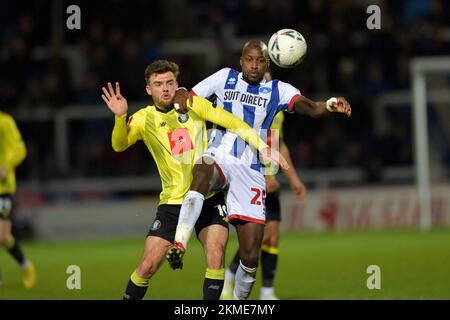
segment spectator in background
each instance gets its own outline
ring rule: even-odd
[[[140,41],[143,59],[144,59],[144,63],[148,64],[154,61],[161,59],[162,55],[161,51],[160,44],[154,31],[155,30],[145,29],[141,35],[141,41]]]
[[[431,13],[432,9],[433,1],[431,0],[405,0],[404,3],[403,12],[404,20],[407,25],[415,25],[419,18]]]
[[[137,74],[141,74],[145,66],[145,64],[142,58],[141,52],[136,41],[129,40],[124,43],[122,63],[121,64],[121,71],[123,82],[127,85],[123,87],[126,89],[126,90],[130,100],[138,100],[139,98],[143,98],[142,89],[145,85],[144,77],[136,77]]]
[[[37,71],[30,58],[24,39],[19,36],[15,36],[12,40],[10,46],[10,51],[8,52],[8,56],[2,65],[1,80],[1,90],[5,103],[9,103],[11,105],[18,105],[19,99],[23,97],[19,92],[23,91],[28,77]]]
[[[241,6],[239,10],[238,30],[237,32],[239,36],[247,35],[245,36],[260,35],[267,34],[271,32],[276,31],[271,28],[268,22],[270,19],[270,14],[269,14],[266,0],[249,0],[240,2]]]
[[[384,76],[383,71],[379,63],[375,62],[372,62],[367,73],[367,77],[362,84],[362,88],[364,93],[369,96],[373,96],[381,93],[391,88],[390,82],[386,80]]]
[[[126,90],[134,101],[145,98],[141,91],[129,92],[141,87],[141,79],[131,77],[140,62],[147,64],[161,58],[165,54],[162,39],[216,39],[219,44],[217,58],[205,62],[203,56],[182,53],[170,58],[183,65],[182,81],[187,85],[192,85],[218,67],[225,65],[233,66],[239,54],[233,51],[234,41],[240,37],[254,35],[264,35],[268,37],[279,28],[291,27],[300,30],[308,42],[308,53],[302,65],[293,69],[273,68],[274,75],[287,80],[304,91],[320,95],[341,91],[351,92],[351,99],[369,95],[374,98],[387,90],[408,90],[410,86],[409,68],[411,57],[418,55],[445,55],[450,53],[450,42],[446,36],[450,23],[446,13],[450,11],[450,1],[440,0],[368,1],[285,0],[279,1],[257,0],[235,1],[212,0],[207,2],[201,1],[174,0],[163,2],[136,1],[131,7],[125,0],[115,0],[114,5],[104,8],[96,2],[83,2],[82,30],[63,33],[63,42],[53,41],[51,12],[42,1],[33,0],[26,4],[14,3],[8,4],[8,14],[0,13],[2,24],[0,43],[0,102],[13,113],[17,107],[25,111],[40,107],[61,110],[71,103],[98,104],[99,100],[94,93],[98,92],[100,82],[121,81],[129,86]],[[302,146],[295,138],[295,124],[286,121],[287,142],[291,148],[308,154],[309,159],[297,164],[304,168],[320,168],[326,165],[314,151],[318,149],[332,150],[331,130],[323,130],[329,125],[305,127],[303,134],[324,136],[315,143],[312,139],[302,138]],[[365,139],[347,140],[360,145],[351,147],[352,150],[370,150],[370,142],[380,138],[366,126],[360,125],[354,128],[354,135]],[[369,4],[378,4],[382,11],[382,30],[367,30],[365,10]],[[370,99],[365,107],[364,120],[369,122],[375,99]],[[49,145],[46,140],[35,135],[37,145]],[[104,27],[119,19],[121,23],[113,29]],[[55,158],[54,154],[50,154],[38,148],[44,157]],[[148,9],[162,13],[148,18]],[[344,126],[338,126],[336,130],[345,131]],[[172,12],[183,12],[182,18]],[[39,175],[46,176],[45,170],[40,170]],[[345,161],[340,161],[335,166],[341,167]],[[111,64],[119,69],[112,70]],[[175,25],[167,26],[169,21]]]

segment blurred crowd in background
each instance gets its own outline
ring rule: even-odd
[[[267,41],[272,33],[283,28],[295,28],[304,35],[308,43],[308,55],[300,66],[287,70],[272,66],[272,75],[297,87],[307,97],[324,99],[334,95],[343,95],[351,102],[353,113],[351,120],[341,117],[317,120],[295,115],[287,117],[284,134],[295,164],[299,170],[359,167],[365,170],[367,182],[379,180],[382,167],[412,165],[411,126],[410,107],[390,109],[385,132],[376,134],[373,125],[373,109],[376,96],[394,90],[407,90],[410,86],[409,62],[412,57],[450,54],[450,2],[443,0],[407,0],[385,1],[345,0],[334,1],[318,0],[240,0],[92,1],[40,1],[8,1],[0,11],[0,108],[13,114],[25,110],[31,114],[47,111],[56,112],[70,106],[86,105],[92,108],[106,108],[100,98],[101,87],[108,82],[120,81],[124,96],[130,101],[150,103],[145,91],[144,70],[154,59],[165,58],[176,61],[181,67],[180,85],[190,88],[207,76],[225,66],[239,68],[239,51],[230,47],[234,39],[258,38]],[[157,173],[144,146],[140,145],[130,152],[115,154],[110,145],[110,135],[114,120],[112,116],[104,120],[74,121],[70,126],[71,171],[66,174],[56,171],[53,141],[54,129],[51,121],[32,122],[17,120],[29,150],[29,157],[19,170],[19,178],[38,178],[135,175]],[[164,54],[162,48],[165,42],[187,40],[213,40],[219,48],[216,66],[205,64],[202,56],[182,54]],[[76,3],[81,7],[81,30],[68,30],[65,25],[67,16],[65,8]],[[381,30],[368,30],[366,9],[372,3],[381,7]]]

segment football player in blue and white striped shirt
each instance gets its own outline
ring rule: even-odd
[[[204,197],[208,191],[215,188],[228,189],[227,200],[228,221],[236,227],[240,251],[240,264],[235,276],[234,299],[247,299],[254,283],[259,254],[264,231],[265,217],[265,189],[264,168],[259,159],[257,152],[236,135],[221,128],[215,128],[207,149],[203,156],[203,160],[195,165],[193,171],[193,179],[190,190],[185,196],[180,213],[174,245],[168,251],[167,257],[172,268],[181,267],[182,257],[196,221],[202,208]],[[278,80],[265,81],[264,75],[269,65],[267,47],[261,40],[251,40],[244,45],[240,62],[242,73],[227,67],[222,69],[199,83],[192,89],[191,94],[213,99],[216,105],[220,105],[251,126],[266,141],[269,130],[275,115],[280,111],[295,112],[313,117],[322,117],[332,112],[343,113],[350,117],[351,113],[350,105],[345,98],[341,97],[315,102],[301,95],[300,91],[291,85]],[[180,112],[186,112],[186,100],[189,104],[189,94],[180,92],[177,101],[180,105]],[[224,256],[226,241],[217,239],[217,254]]]

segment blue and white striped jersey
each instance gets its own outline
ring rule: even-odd
[[[300,95],[300,91],[291,85],[278,80],[274,80],[268,81],[262,80],[259,85],[252,85],[246,82],[242,77],[242,73],[230,68],[224,68],[198,83],[192,90],[193,94],[210,99],[214,99],[215,104],[229,111],[255,129],[262,139],[267,142],[268,133],[275,115],[280,111],[291,110],[296,98]],[[217,148],[240,159],[257,171],[262,171],[261,165],[257,157],[257,152],[244,141],[235,134],[221,127],[218,127],[213,130],[209,143],[209,148]]]

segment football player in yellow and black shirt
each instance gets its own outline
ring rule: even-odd
[[[266,222],[260,255],[262,274],[262,284],[260,294],[260,300],[278,300],[274,290],[274,279],[276,274],[278,258],[278,246],[280,234],[281,211],[279,189],[280,186],[275,174],[265,176],[267,196],[265,200],[266,210]],[[301,200],[305,198],[306,188],[298,176],[294,166],[293,166],[289,151],[284,141],[282,128],[284,120],[284,112],[279,112],[275,117],[270,128],[268,143],[271,147],[279,143],[279,148],[280,152],[289,163],[289,170],[282,170],[289,182],[291,188],[294,192],[296,199]],[[224,286],[221,297],[222,300],[231,300],[233,297],[233,290],[235,274],[238,268],[240,259],[238,250],[226,271]]]
[[[37,279],[34,266],[31,261],[26,259],[18,242],[12,234],[11,216],[13,207],[13,196],[16,191],[16,187],[15,168],[26,158],[26,148],[16,124],[13,118],[6,113],[0,112],[0,244],[5,247],[8,251],[20,265],[23,271],[23,284],[28,290],[36,285]],[[2,280],[0,276],[0,287]]]
[[[112,146],[115,151],[123,151],[140,139],[144,142],[156,163],[162,182],[162,190],[156,216],[147,237],[143,256],[138,266],[131,276],[124,295],[124,299],[143,299],[150,280],[164,261],[167,250],[173,241],[179,216],[179,211],[185,194],[189,189],[192,179],[192,169],[196,160],[200,158],[207,145],[206,126],[205,121],[209,121],[234,131],[250,144],[259,150],[262,156],[270,161],[275,162],[282,157],[275,151],[270,149],[249,126],[220,107],[215,107],[208,100],[195,96],[186,115],[179,115],[174,109],[173,98],[178,87],[177,80],[179,69],[175,63],[164,60],[158,60],[148,66],[145,72],[146,91],[153,98],[154,104],[141,109],[126,121],[128,106],[126,101],[120,92],[120,87],[117,82],[115,88],[108,82],[108,89],[104,88],[102,97],[109,108],[115,115],[115,123],[112,134]],[[207,266],[203,288],[203,299],[218,299],[222,290],[224,278],[224,253],[228,237],[228,226],[225,220],[225,207],[223,194],[219,192],[208,194],[201,216],[196,225],[197,236],[204,248]]]

